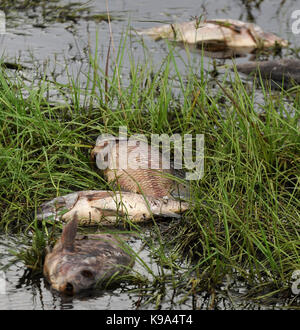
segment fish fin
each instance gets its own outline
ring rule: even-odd
[[[93,194],[88,194],[86,197],[88,201],[92,201],[102,199],[104,198],[113,196],[112,193],[113,192],[105,191],[98,191],[100,192],[91,193]]]
[[[61,239],[62,249],[68,251],[72,252],[74,249],[74,243],[77,231],[78,221],[78,216],[76,211],[72,219],[64,226],[62,235]]]
[[[101,214],[101,215],[105,217],[108,216],[118,216],[116,215],[125,216],[126,214],[126,212],[122,212],[121,210],[111,209],[104,209],[96,207],[93,206],[93,208],[97,209]]]
[[[173,212],[171,212],[167,213],[160,214],[158,215],[164,217],[177,218],[177,219],[181,218],[181,215]]]

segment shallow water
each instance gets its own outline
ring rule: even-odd
[[[90,12],[84,11],[75,19],[66,19],[62,22],[53,21],[54,13],[42,17],[43,8],[39,6],[33,9],[9,11],[6,18],[7,30],[5,35],[0,35],[0,52],[7,62],[19,62],[27,68],[20,73],[28,80],[28,84],[36,84],[46,72],[48,80],[67,84],[71,75],[80,85],[85,86],[89,60],[89,52],[94,54],[97,48],[100,69],[104,70],[109,43],[110,32],[108,23],[91,17],[96,14],[107,13],[106,1],[89,1]],[[255,22],[264,29],[289,40],[295,48],[299,42],[300,35],[294,35],[291,30],[292,22],[291,15],[294,10],[299,9],[298,0],[276,1],[263,1],[256,7],[260,1],[251,1],[233,0],[204,1],[190,0],[183,3],[182,0],[151,0],[116,0],[108,2],[108,8],[112,19],[111,24],[113,40],[112,58],[115,58],[120,39],[127,29],[144,29],[163,23],[179,22],[186,21],[197,15],[203,15],[209,18],[229,18]],[[66,299],[48,289],[43,278],[30,279],[26,274],[24,264],[18,261],[11,264],[0,276],[0,309],[135,309],[139,304],[139,295],[119,288],[111,290],[97,291],[88,296]],[[164,41],[155,42],[149,38],[136,36],[133,32],[126,45],[138,63],[144,60],[144,46],[146,46],[154,64],[159,66],[169,49]],[[243,309],[276,308],[276,304],[263,306],[244,301],[241,296],[246,290],[242,283],[235,282],[234,293],[229,299],[228,288],[224,283],[224,294],[220,293],[214,303],[214,308],[225,309]],[[208,293],[198,294],[196,303],[190,296],[183,301],[184,294],[176,293],[175,302],[171,300],[173,293],[171,287],[160,307],[164,309],[190,309],[195,308],[206,309],[212,305]],[[19,245],[18,237],[1,235],[0,240],[0,266],[7,266],[13,258],[10,250]],[[185,50],[178,47],[178,67],[184,75],[185,66],[179,58],[181,57],[187,62],[188,57]],[[200,61],[200,53],[191,53],[191,62],[198,71]],[[143,250],[140,255],[149,265],[156,266],[147,250]],[[125,53],[122,76],[129,75],[129,56]],[[138,249],[142,243],[138,240],[132,242],[133,248]],[[204,62],[205,68],[208,69],[211,58],[205,57]],[[240,63],[249,59],[250,55],[243,58],[237,58],[235,62]],[[59,4],[78,3],[78,0],[68,1],[61,0]],[[155,304],[148,304],[145,308],[154,308]],[[231,59],[219,63],[231,64]]]
[[[145,303],[151,296],[151,294],[142,298],[137,286],[133,285],[112,288],[103,290],[97,289],[83,293],[74,297],[68,297],[50,289],[49,285],[42,275],[34,277],[31,277],[23,263],[14,259],[11,250],[28,249],[28,245],[20,243],[20,235],[0,235],[0,269],[3,269],[0,274],[0,310],[45,310],[64,309],[97,310],[124,310],[147,309],[179,310],[204,309],[234,310],[245,309],[251,310],[256,309],[280,309],[292,302],[292,301],[271,300],[263,304],[255,302],[243,297],[249,291],[244,282],[229,277],[225,278],[223,284],[213,296],[205,291],[192,296],[187,294],[185,290],[179,288],[173,289],[171,283],[167,284],[161,302],[157,305],[155,300],[150,303]],[[141,240],[137,238],[132,238],[128,243],[134,251],[139,251],[138,255],[151,269],[156,274],[160,273],[154,259],[147,248],[143,249]],[[134,271],[146,277],[150,275],[143,265],[137,260],[133,268]],[[164,273],[168,274],[168,269],[164,269]],[[180,278],[180,274],[176,275]]]
[[[123,0],[108,1],[108,8],[106,7],[106,1],[89,1],[90,11],[84,11],[79,15],[75,13],[80,7],[74,1],[60,1],[61,5],[75,3],[74,7],[70,7],[74,12],[75,19],[67,18],[60,22],[55,21],[55,16],[52,11],[48,10],[49,14],[42,16],[43,11],[41,6],[23,11],[13,10],[8,12],[6,20],[7,33],[0,36],[0,42],[1,52],[9,62],[16,60],[29,69],[22,71],[23,76],[30,82],[36,83],[43,77],[46,71],[48,81],[55,81],[66,85],[69,81],[68,76],[72,76],[82,86],[86,86],[86,77],[88,70],[89,54],[93,55],[97,52],[99,68],[104,71],[111,32],[112,40],[111,64],[116,57],[121,38],[127,30],[132,32],[126,43],[128,50],[124,57],[122,79],[126,78],[129,72],[129,52],[136,62],[144,61],[146,47],[153,63],[159,65],[168,52],[168,48],[165,41],[154,42],[151,38],[138,36],[134,33],[134,29],[142,29],[165,23],[188,21],[193,17],[202,15],[208,18],[229,18],[254,21],[264,29],[289,40],[295,46],[299,41],[299,35],[294,35],[291,30],[293,21],[291,17],[292,12],[297,9],[297,1],[290,0],[281,2],[275,1],[264,1],[256,8],[255,3],[260,1],[251,1],[249,6],[245,5],[248,1],[236,0],[202,1],[192,0],[184,5],[178,0],[166,0],[161,7],[161,1],[156,0],[150,1]],[[177,47],[178,53],[178,67],[184,75],[185,66],[179,58],[180,56],[186,62],[189,57],[184,49]],[[107,8],[111,16],[111,31],[106,21],[100,21],[93,17],[100,14],[106,14]],[[191,54],[191,62],[197,69],[200,65],[200,59],[199,52]],[[211,60],[207,56],[203,61],[207,69]],[[236,59],[237,64],[247,60],[250,56]],[[232,60],[220,61],[230,64]]]
[[[54,309],[101,309],[105,310],[110,309],[136,309],[139,304],[140,297],[138,293],[130,293],[129,291],[135,288],[134,286],[123,288],[114,288],[107,290],[102,290],[98,289],[78,295],[74,297],[68,297],[60,294],[50,289],[48,284],[42,276],[31,277],[23,263],[14,259],[11,250],[27,249],[26,244],[20,244],[20,237],[12,235],[0,235],[0,268],[5,267],[0,278],[0,309],[41,309],[45,310]],[[140,239],[136,238],[131,238],[128,244],[135,251],[139,251],[139,257],[147,263],[154,273],[157,273],[157,268],[147,249],[141,249],[142,243]],[[179,309],[192,309],[191,298],[179,305],[175,302],[183,297],[179,293],[173,304],[169,304],[172,294],[171,290],[166,294],[165,301],[162,305],[169,309],[175,305]],[[147,276],[148,274],[142,264],[137,261],[132,269],[140,274]],[[154,308],[152,303],[142,308]]]

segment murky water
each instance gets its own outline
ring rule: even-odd
[[[254,302],[244,298],[248,290],[243,281],[226,277],[223,284],[213,295],[206,292],[202,292],[193,296],[187,293],[185,289],[175,288],[169,282],[163,290],[161,302],[157,304],[156,299],[149,303],[144,303],[151,298],[151,290],[155,291],[155,288],[147,287],[145,291],[140,291],[137,285],[132,284],[103,290],[97,289],[72,297],[62,295],[50,289],[48,284],[42,275],[32,277],[22,262],[15,259],[11,251],[22,249],[28,249],[28,245],[20,243],[20,235],[0,235],[0,269],[4,269],[0,273],[0,310],[16,310],[20,309],[49,310],[57,309],[116,310],[155,309],[159,308],[164,310],[169,309],[181,310],[202,309],[219,309],[223,310],[242,309],[280,309],[291,301],[269,301],[265,304]],[[140,239],[132,238],[129,242],[129,246],[135,251],[137,251],[139,256],[155,274],[159,274],[159,268],[150,252],[142,243]],[[145,276],[149,276],[148,270],[137,259],[132,271]],[[168,275],[168,269],[164,269],[164,274]],[[180,278],[180,274],[176,274],[176,278]]]
[[[64,296],[50,289],[48,284],[42,276],[32,278],[22,263],[14,258],[11,251],[21,249],[27,249],[26,244],[20,244],[20,236],[11,236],[0,235],[0,268],[4,267],[0,277],[0,309],[135,309],[140,306],[141,297],[139,292],[132,292],[137,288],[133,285],[128,287],[105,290],[96,289],[91,292],[85,292],[75,297],[70,297]],[[148,249],[143,247],[142,241],[134,237],[127,242],[133,250],[138,252],[139,256],[155,274],[158,274],[158,268]],[[176,309],[192,309],[192,304],[191,297],[177,304],[184,297],[185,292],[179,293],[174,299],[172,287],[170,287],[161,306],[169,309],[176,307]],[[145,276],[149,276],[149,273],[142,263],[136,260],[133,271]],[[142,308],[153,308],[154,304],[150,304]]]
[[[127,292],[123,293],[121,289],[107,290],[95,290],[91,293],[84,294],[75,298],[62,296],[56,292],[51,291],[48,284],[41,275],[34,278],[32,278],[28,273],[22,262],[16,261],[12,255],[11,250],[15,251],[21,248],[29,248],[25,245],[20,245],[20,236],[11,236],[0,235],[0,268],[6,266],[0,277],[0,309],[134,309],[138,298],[132,295]],[[130,246],[137,251],[141,248],[141,242],[137,240],[132,240]],[[134,268],[142,274],[144,269],[139,269],[138,263]],[[147,258],[147,251],[141,253],[142,258]]]
[[[99,61],[98,66],[104,70],[111,32],[113,39],[112,58],[115,58],[121,37],[128,30],[148,28],[163,23],[179,22],[186,21],[197,15],[204,15],[208,18],[230,18],[256,22],[264,29],[289,40],[295,48],[299,43],[300,35],[294,35],[291,30],[292,22],[291,15],[293,11],[299,9],[299,0],[275,1],[218,0],[212,1],[190,0],[186,1],[178,0],[118,0],[108,1],[89,1],[90,11],[83,11],[70,17],[66,15],[59,20],[55,20],[56,15],[50,7],[45,8],[41,6],[24,10],[11,10],[6,14],[7,33],[0,36],[0,52],[8,62],[19,62],[27,68],[22,71],[23,77],[33,84],[37,83],[46,71],[48,80],[67,84],[70,75],[83,86],[85,86],[89,60],[89,53],[93,54],[97,51]],[[49,290],[43,278],[28,279],[22,262],[15,262],[0,275],[0,309],[135,309],[139,304],[139,295],[120,288],[95,292],[91,295],[67,300]],[[149,38],[137,36],[132,33],[125,46],[138,62],[143,62],[145,45],[151,55],[153,63],[159,65],[162,58],[166,56],[168,49],[164,41],[155,42]],[[210,299],[206,293],[199,295],[196,302],[191,298],[183,299],[183,295],[177,294],[175,301],[171,300],[173,293],[171,289],[161,306],[166,309],[173,308],[180,309],[209,308]],[[222,295],[216,300],[215,307],[222,309],[245,308],[272,308],[275,306],[261,306],[241,301],[239,294],[244,293],[245,289],[241,283],[236,283],[234,295],[230,298]],[[0,266],[8,265],[13,258],[10,250],[17,245],[18,237],[1,235],[0,240]],[[106,13],[108,9],[111,16],[111,31],[107,22],[99,19],[99,14]],[[122,75],[129,74],[129,56],[125,53]],[[201,61],[198,53],[192,53],[191,63],[197,67]],[[141,257],[149,264],[153,262],[148,251],[144,250]],[[178,57],[187,60],[186,50],[178,48]],[[142,242],[137,240],[132,243],[134,248],[138,248]],[[185,66],[179,60],[178,65],[184,75]],[[207,68],[212,59],[204,58],[204,64]],[[237,63],[246,61],[249,57],[235,59]],[[79,3],[77,1],[63,1],[59,4]],[[70,12],[79,8],[70,6]],[[145,308],[153,308],[154,304],[150,304]]]
[[[89,2],[90,11],[75,12],[81,8],[77,5],[69,8],[70,13],[74,13],[74,17],[62,17],[59,22],[55,21],[55,15],[50,5],[44,11],[42,6],[24,11],[16,10],[7,12],[7,34],[0,36],[1,53],[10,61],[14,59],[20,62],[29,69],[23,71],[23,75],[30,81],[37,82],[47,73],[48,81],[55,81],[66,85],[69,80],[67,76],[71,76],[85,87],[89,60],[89,55],[97,53],[99,66],[104,72],[109,43],[110,33],[113,37],[112,48],[112,59],[116,58],[116,54],[122,36],[128,29],[131,33],[127,43],[128,50],[125,54],[122,74],[126,77],[129,71],[129,53],[138,62],[144,61],[145,45],[151,55],[152,62],[158,65],[169,50],[164,41],[154,42],[150,38],[138,36],[134,33],[134,29],[141,29],[164,23],[188,21],[193,17],[203,15],[208,18],[229,18],[254,21],[264,29],[287,39],[293,44],[299,43],[299,35],[294,35],[291,30],[293,21],[291,17],[292,12],[297,9],[297,1],[291,0],[279,2],[275,1],[263,1],[257,8],[255,4],[261,1],[252,1],[247,5],[248,1],[238,0],[199,1],[193,0],[183,3],[178,0],[167,0],[163,2],[156,0],[151,1],[121,0],[111,1],[94,1]],[[106,14],[108,9],[111,17],[111,31],[106,20],[100,21],[96,17],[100,14]],[[197,67],[200,62],[200,54],[192,54],[191,62]],[[178,56],[187,62],[187,55],[185,50],[178,47]],[[177,66],[184,73],[185,67],[180,59]],[[78,1],[60,1],[61,6]],[[211,60],[205,57],[204,63],[207,68]],[[236,59],[237,63],[245,61],[248,57]]]

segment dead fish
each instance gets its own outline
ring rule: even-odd
[[[104,169],[104,174],[108,182],[116,182],[116,187],[120,187],[122,191],[126,191],[145,194],[145,195],[155,197],[189,197],[189,188],[188,183],[183,183],[177,181],[179,174],[171,166],[169,159],[158,150],[160,149],[150,145],[146,142],[133,139],[128,140],[120,137],[110,140],[106,138],[97,139],[96,145],[92,152],[92,157],[95,157],[98,168]],[[105,161],[106,167],[102,165]],[[125,152],[127,156],[124,156]]]
[[[279,60],[261,61],[242,63],[244,64],[235,65],[238,71],[248,75],[253,74],[260,72],[262,79],[269,79],[279,83],[280,87],[283,81],[285,86],[289,86],[293,84],[293,83],[300,84],[300,60],[294,59],[281,59]]]
[[[134,260],[122,247],[122,241],[110,234],[95,234],[86,236],[80,235],[76,235],[78,220],[76,213],[72,220],[64,226],[61,238],[57,242],[52,251],[46,255],[43,270],[44,275],[52,288],[58,291],[69,295],[73,295],[85,289],[93,288],[94,286],[103,282],[107,282],[110,278],[118,273],[122,275],[129,267],[133,266]]]
[[[136,32],[140,35],[148,35],[157,40],[164,38],[175,41],[182,42],[189,44],[200,44],[207,47],[212,51],[223,50],[227,48],[238,48],[246,50],[247,48],[249,53],[258,48],[271,48],[276,44],[282,47],[287,47],[289,42],[271,33],[265,32],[258,26],[256,24],[243,22],[239,20],[227,19],[214,19],[210,20],[202,20],[204,21],[195,20],[188,22],[164,25]]]
[[[109,225],[115,223],[119,216],[128,216],[129,219],[136,222],[151,219],[153,215],[164,217],[179,217],[178,213],[180,213],[188,209],[188,203],[165,198],[156,198],[135,193],[129,192],[97,191],[80,191],[56,198],[41,205],[40,209],[37,215],[37,220],[47,219],[51,217],[55,220],[70,221],[74,216],[76,212],[81,225],[91,225],[98,224]]]

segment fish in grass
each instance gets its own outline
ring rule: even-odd
[[[288,88],[294,85],[300,85],[300,60],[296,59],[281,59],[279,60],[259,61],[243,63],[235,66],[238,71],[248,75],[256,75],[257,79],[260,75],[263,79],[273,82],[277,83],[277,86],[282,86]],[[272,86],[276,86],[273,83]]]
[[[97,191],[81,191],[58,197],[41,205],[36,216],[38,220],[61,220],[66,222],[72,219],[76,212],[78,217],[80,225],[95,225],[99,224],[106,225],[111,225],[116,223],[120,217],[127,217],[134,222],[144,221],[150,219],[154,216],[179,218],[181,213],[185,211],[190,207],[188,203],[176,200],[165,198],[156,198],[135,193],[129,192]]]
[[[61,237],[54,246],[53,250],[46,255],[43,268],[43,272],[46,279],[50,284],[52,289],[68,295],[74,295],[87,289],[91,289],[96,286],[100,287],[117,276],[123,274],[131,269],[134,263],[134,259],[126,252],[126,248],[123,240],[118,236],[107,234],[93,234],[85,236],[77,234],[78,218],[76,213],[73,218],[64,227]]]
[[[222,19],[200,20],[196,20],[180,23],[168,24],[143,30],[137,31],[137,34],[150,36],[156,40],[163,39],[167,39],[188,44],[198,44],[200,49],[202,48],[214,51],[222,51],[227,48],[240,49],[241,51],[250,53],[259,48],[269,49],[277,45],[281,47],[288,47],[288,42],[284,39],[279,37],[272,33],[263,31],[262,28],[255,24],[231,19]]]
[[[119,137],[112,137],[112,139],[102,137],[97,139],[96,144],[91,154],[92,158],[95,158],[98,168],[103,169],[104,175],[109,183],[115,183],[115,188],[124,191],[139,193],[157,198],[165,197],[174,198],[188,198],[190,194],[190,189],[189,184],[184,178],[184,172],[181,170],[175,170],[173,165],[168,157],[160,151],[158,147],[149,144],[145,141],[130,138],[130,139]]]

